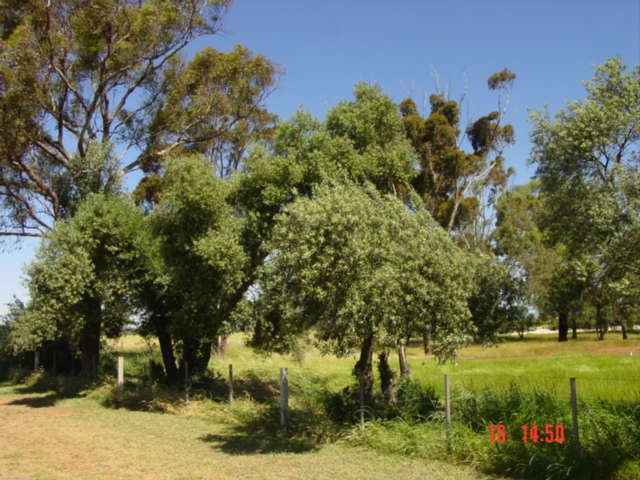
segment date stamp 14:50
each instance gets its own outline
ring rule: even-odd
[[[533,424],[531,425],[523,425],[520,427],[522,431],[521,441],[524,443],[545,443],[549,444],[554,443],[562,444],[565,440],[565,431],[564,424],[546,424],[544,427]],[[505,443],[507,440],[507,430],[504,424],[492,425],[488,425],[490,443]]]

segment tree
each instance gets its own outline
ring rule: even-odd
[[[297,112],[290,121],[279,124],[269,144],[256,147],[250,152],[244,165],[244,172],[232,178],[233,185],[229,201],[243,213],[244,223],[242,241],[250,260],[246,282],[248,287],[256,280],[255,273],[270,252],[268,245],[277,215],[290,203],[298,198],[311,196],[314,187],[327,180],[348,180],[360,183],[370,182],[383,192],[399,192],[405,190],[415,166],[415,154],[406,140],[396,105],[378,87],[359,83],[354,88],[354,100],[341,102],[328,112],[326,121],[322,122],[303,111]]]
[[[465,342],[469,316],[466,300],[466,279],[460,250],[419,204],[413,203],[411,211],[397,198],[379,193],[370,186],[332,184],[319,186],[312,198],[301,198],[291,203],[279,217],[270,243],[272,253],[261,273],[254,344],[266,348],[287,349],[296,335],[313,328],[318,341],[325,350],[344,355],[356,348],[361,352],[354,371],[358,377],[366,399],[370,401],[373,388],[372,357],[377,345],[397,345],[398,341],[429,324],[433,327],[435,354],[442,360],[454,357],[458,348]]]
[[[640,125],[640,65],[628,72],[620,59],[611,59],[596,68],[593,80],[585,83],[588,98],[568,104],[567,108],[559,111],[553,119],[539,112],[532,113],[534,129],[532,133],[533,149],[530,161],[536,165],[545,201],[545,214],[541,222],[552,242],[561,242],[567,246],[568,260],[578,266],[584,275],[588,300],[595,309],[596,327],[603,339],[609,322],[606,312],[620,292],[617,286],[636,279],[633,266],[637,264],[637,252],[618,247],[637,238],[638,208],[638,184]]]
[[[186,64],[179,55],[193,39],[216,32],[229,0],[159,1],[102,0],[90,3],[68,0],[36,1],[3,3],[0,30],[0,121],[3,127],[0,136],[0,194],[2,205],[0,233],[4,235],[39,236],[51,228],[56,221],[72,214],[82,196],[78,194],[86,172],[104,179],[100,184],[91,183],[91,192],[103,191],[128,172],[140,167],[150,176],[157,172],[158,158],[179,147],[207,153],[223,172],[236,167],[248,141],[257,138],[274,119],[260,106],[274,79],[277,70],[265,59],[239,46],[228,55],[206,48]],[[112,145],[114,156],[103,165],[86,160],[94,143]],[[145,179],[143,198],[153,198],[154,177]],[[119,163],[130,150],[136,159],[124,167]]]
[[[247,288],[246,279],[249,259],[241,242],[243,221],[227,202],[230,187],[228,182],[215,176],[214,167],[200,155],[170,159],[165,164],[160,186],[161,195],[159,201],[147,219],[150,232],[156,241],[152,254],[147,256],[148,261],[139,296],[143,313],[143,332],[154,334],[158,337],[168,382],[174,384],[179,381],[187,363],[191,375],[199,375],[205,371],[210,360],[212,339],[221,333],[231,313]],[[176,354],[180,360],[178,369]]]
[[[123,326],[135,310],[136,288],[145,271],[146,259],[140,246],[150,241],[145,235],[142,212],[126,197],[93,193],[82,202],[76,214],[70,219],[59,223],[45,236],[34,261],[28,268],[30,302],[12,326],[12,342],[16,350],[32,350],[46,341],[64,339],[81,353],[82,375],[93,380],[98,372],[101,336],[115,337],[119,335]]]
[[[524,279],[520,277],[506,265],[488,255],[477,252],[468,255],[466,265],[473,272],[469,287],[470,293],[468,302],[472,321],[475,328],[474,334],[475,340],[484,344],[493,344],[496,340],[497,334],[506,331],[511,327],[521,330],[521,326],[528,313],[524,288]]]
[[[457,101],[446,99],[442,94],[432,94],[430,98],[431,113],[423,118],[418,112],[416,104],[410,99],[403,100],[399,106],[407,136],[419,156],[420,166],[412,181],[413,186],[423,199],[432,215],[449,232],[455,231],[469,243],[479,234],[472,231],[487,228],[477,223],[484,213],[483,197],[488,196],[489,204],[493,201],[499,188],[505,185],[509,172],[505,171],[502,153],[505,147],[514,142],[514,132],[511,125],[501,125],[506,109],[501,105],[498,110],[481,117],[468,126],[465,132],[473,151],[469,154],[459,147],[460,131],[460,107]],[[489,77],[488,85],[491,90],[502,90],[508,97],[516,75],[505,69]]]

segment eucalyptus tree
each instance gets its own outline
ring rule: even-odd
[[[83,194],[81,190],[107,191],[128,172],[140,168],[147,174],[140,195],[152,199],[159,159],[171,152],[196,151],[207,154],[223,175],[236,167],[248,143],[266,133],[275,118],[263,108],[262,102],[274,83],[278,70],[262,56],[252,54],[243,46],[225,54],[209,48],[196,53],[192,60],[186,61],[181,54],[194,39],[218,32],[229,0],[142,0],[102,0],[89,2],[73,0],[21,1],[11,0],[0,5],[0,198],[2,210],[0,229],[2,235],[39,236],[51,228],[56,221],[72,214]],[[113,155],[96,157],[103,162],[90,162],[88,156],[94,144],[111,145]],[[100,181],[86,182],[87,175]]]
[[[627,296],[619,290],[633,285],[637,280],[638,249],[628,247],[637,237],[637,228],[640,212],[638,197],[639,190],[640,150],[640,64],[629,71],[619,58],[609,60],[597,68],[593,79],[585,83],[587,98],[571,103],[553,117],[536,111],[532,115],[533,130],[532,135],[533,147],[531,160],[536,166],[545,200],[545,213],[542,223],[552,242],[560,242],[566,245],[569,257],[585,275],[587,297],[595,310],[595,318],[600,338],[604,338],[609,320],[607,313],[620,295]]]
[[[484,199],[492,203],[498,191],[505,185],[509,172],[504,165],[503,150],[515,141],[514,129],[511,125],[503,123],[509,96],[516,75],[506,68],[488,78],[488,88],[504,93],[504,100],[497,110],[478,118],[463,131],[472,148],[471,152],[464,151],[460,146],[463,133],[460,126],[460,104],[454,100],[450,100],[441,94],[434,94],[429,97],[430,113],[424,117],[420,115],[414,101],[410,99],[403,100],[399,106],[407,136],[419,157],[419,166],[412,179],[412,185],[420,195],[431,213],[448,232],[455,232],[469,244],[474,243],[474,237],[480,237],[485,242],[487,234],[480,232],[488,226],[479,224],[485,208]]]

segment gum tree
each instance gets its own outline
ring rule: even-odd
[[[623,247],[637,238],[637,228],[640,211],[638,207],[638,176],[640,162],[640,65],[629,71],[620,59],[611,59],[596,69],[593,79],[585,83],[587,94],[586,99],[570,103],[553,117],[535,111],[532,117],[533,128],[532,136],[533,146],[531,162],[535,164],[545,202],[542,224],[551,242],[565,244],[569,255],[567,260],[574,263],[585,281],[585,292],[595,311],[595,320],[600,339],[604,338],[612,311],[616,309],[617,299],[629,296],[619,289],[631,288],[637,278],[634,268],[637,263],[637,253]]]
[[[139,195],[152,200],[158,165],[161,158],[171,152],[194,151],[206,154],[223,174],[236,167],[247,143],[266,133],[274,119],[261,104],[273,84],[278,70],[264,58],[238,46],[227,54],[208,48],[200,51],[188,62],[180,55],[194,39],[216,33],[229,2],[225,0],[104,0],[85,2],[72,0],[20,1],[11,0],[0,5],[0,136],[0,235],[39,236],[51,228],[57,220],[71,216],[81,198],[87,172],[102,181],[90,184],[92,192],[107,191],[131,170],[142,169],[148,176]],[[110,145],[115,156],[102,158],[107,163],[93,163],[87,160],[92,144]]]

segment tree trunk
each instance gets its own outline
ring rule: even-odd
[[[363,341],[361,348],[360,356],[354,368],[354,374],[357,376],[362,393],[363,399],[365,404],[370,404],[372,400],[374,384],[372,364],[372,359],[374,347],[374,340],[373,335],[368,335]]]
[[[558,341],[563,342],[568,340],[568,331],[569,327],[568,318],[568,312],[564,311],[558,311]]]
[[[572,332],[572,339],[576,339],[578,338],[577,333],[577,318],[575,312],[573,316],[572,314],[572,320],[571,324]]]
[[[431,342],[431,330],[430,326],[426,326],[423,332],[423,343],[424,353],[428,355],[432,353]]]
[[[189,377],[198,376],[204,374],[208,366],[209,361],[211,357],[211,341],[206,341],[202,339],[189,338],[183,340],[183,360],[179,377],[184,378],[184,360],[188,362]]]
[[[605,335],[608,329],[608,326],[602,312],[602,305],[596,305],[596,329],[598,336],[598,340],[605,340]]]
[[[84,306],[83,311],[85,315],[85,323],[82,330],[80,339],[81,361],[81,376],[88,380],[96,380],[98,373],[98,369],[100,349],[101,321],[101,304],[98,298],[87,298],[83,300]]]
[[[159,343],[164,367],[167,381],[169,385],[175,386],[179,384],[179,373],[177,368],[171,335],[168,329],[167,322],[161,319],[155,318],[154,321],[156,333]]]
[[[388,361],[388,355],[386,351],[384,351],[379,354],[379,362],[378,366],[379,370],[381,386],[385,403],[387,406],[392,407],[396,404],[396,375],[390,367]]]
[[[402,378],[409,378],[411,375],[411,369],[407,359],[406,350],[407,338],[401,338],[399,342],[398,352],[400,371]]]
[[[628,338],[627,331],[624,322],[620,322],[622,334],[622,338],[623,340],[627,340]]]
[[[226,356],[228,344],[228,335],[220,335],[215,338],[213,348],[218,359],[222,359]]]

